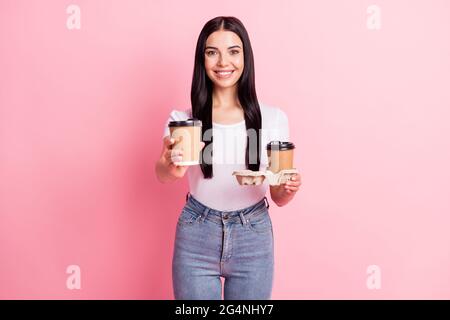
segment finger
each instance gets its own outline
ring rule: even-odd
[[[205,144],[204,142],[200,142],[200,150],[204,148]]]
[[[289,186],[285,186],[286,191],[287,190],[296,191],[299,189],[297,187]]]
[[[184,157],[180,156],[174,155],[176,156],[172,156],[169,158],[169,162],[173,162],[171,163],[177,162],[181,162],[183,158]]]
[[[170,150],[165,152],[164,153],[164,158],[169,161],[170,161],[171,156],[171,152]]]
[[[170,162],[172,162],[172,157],[178,156],[182,156],[182,152],[178,150],[175,150],[171,149],[166,152],[165,153],[165,159]]]
[[[169,136],[165,138],[164,141],[164,145],[167,147],[171,146],[175,141],[174,139]]]
[[[170,151],[170,155],[173,156],[179,156],[183,155],[183,150],[181,149],[173,149]]]
[[[178,162],[181,162],[182,161],[182,157],[178,156],[173,156],[175,157],[171,157],[172,162],[175,164]]]
[[[165,153],[166,157],[170,157],[174,155],[181,155],[183,154],[183,150],[181,149],[168,149]]]
[[[189,166],[178,164],[173,164],[176,168],[176,169],[181,171],[186,170],[187,170],[187,169]]]

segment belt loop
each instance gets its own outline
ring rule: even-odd
[[[186,203],[188,200],[189,196],[189,192],[187,192],[186,197]]]
[[[207,217],[209,213],[209,211],[210,209],[206,207],[203,212],[202,214],[201,221],[204,222]]]
[[[242,223],[245,227],[247,223],[247,220],[242,211],[239,212],[239,213],[241,220]]]
[[[268,197],[264,197],[264,199],[267,205],[266,206],[267,209],[270,207],[269,202],[267,198]]]

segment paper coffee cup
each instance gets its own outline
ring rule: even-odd
[[[282,170],[289,169],[293,169],[293,162],[295,145],[291,142],[272,141],[267,144],[266,148],[268,157],[269,165],[267,169],[274,173],[278,173]]]
[[[184,121],[170,121],[169,126],[170,134],[171,138],[175,139],[175,143],[172,149],[177,150],[182,149],[183,153],[182,157],[182,161],[174,163],[177,165],[187,166],[192,165],[196,165],[200,163],[201,139],[202,128],[202,124],[201,120],[190,118]]]

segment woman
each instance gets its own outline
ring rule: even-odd
[[[232,175],[232,171],[247,169],[263,172],[267,166],[266,144],[271,140],[289,141],[288,118],[280,109],[260,104],[256,97],[253,53],[248,35],[241,21],[233,17],[216,17],[205,24],[199,36],[196,48],[191,97],[192,108],[184,111],[173,110],[166,124],[161,156],[156,165],[156,173],[160,182],[167,182],[182,178],[187,172],[190,190],[186,198],[186,203],[178,220],[172,266],[174,295],[176,299],[222,299],[222,276],[224,280],[224,299],[271,299],[274,262],[272,223],[268,212],[269,205],[265,195],[269,185],[265,182],[259,185],[241,186]],[[179,121],[194,117],[200,119],[203,125],[202,160],[198,166],[178,166],[173,163],[181,160],[182,151],[171,150],[174,140],[169,137],[168,121]],[[270,186],[271,199],[279,206],[283,206],[292,200],[300,185],[300,176],[296,175],[288,183],[278,186]]]

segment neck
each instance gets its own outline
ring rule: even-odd
[[[213,91],[212,98],[212,102],[213,108],[227,109],[232,108],[241,108],[237,92],[237,86],[235,85],[236,86],[225,88],[219,88],[215,87]]]

